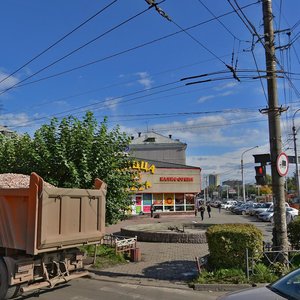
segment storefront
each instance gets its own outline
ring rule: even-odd
[[[186,212],[195,210],[195,197],[200,191],[201,181],[201,168],[196,167],[159,162],[151,161],[137,161],[133,168],[139,172],[139,182],[141,186],[133,196],[132,214],[149,213],[153,204],[155,212]]]

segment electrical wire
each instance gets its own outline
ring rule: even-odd
[[[75,32],[93,19],[97,16],[104,12],[107,9],[118,1],[119,0],[114,0],[109,4],[105,6],[105,7],[98,11],[93,15],[66,34],[64,35],[45,49],[25,63],[19,67],[11,73],[0,80],[0,84],[1,83],[5,81],[28,65],[35,60],[40,57],[51,49],[53,48],[69,36]]]
[[[35,72],[34,73],[15,84],[1,91],[0,94],[1,95],[15,87],[21,83],[24,82],[56,64],[61,61],[72,55],[82,49],[98,40],[103,37],[122,26],[127,23],[138,17],[148,11],[148,8],[147,8],[122,22],[117,25],[114,26],[108,30],[89,41],[79,47],[75,49],[58,59],[49,64]]]
[[[87,67],[104,61],[118,56],[152,44],[174,36],[183,32],[183,30],[182,30],[169,34],[150,41],[122,51],[108,56],[94,61],[89,62],[85,64],[75,67],[47,76],[41,78],[36,80],[21,84],[20,85],[21,82],[16,83],[14,86],[10,87],[10,89],[15,88],[17,88],[36,83],[56,77]],[[215,20],[219,20],[221,18],[231,14],[234,13],[234,10],[220,15],[216,17],[210,19],[196,24],[186,28],[184,30],[190,30],[195,28],[206,24]],[[255,2],[250,4],[243,6],[243,8],[247,8],[255,4],[257,4],[257,2]],[[5,90],[1,90],[3,91],[0,91],[1,96],[1,92],[5,92]],[[27,77],[26,82],[28,78]],[[224,56],[219,56],[222,57]],[[22,81],[23,82],[26,80]]]

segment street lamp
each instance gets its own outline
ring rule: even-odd
[[[244,175],[243,159],[243,155],[247,152],[252,150],[256,148],[258,148],[258,146],[254,146],[256,147],[253,147],[244,151],[241,155],[241,166],[242,182],[243,197],[243,201],[246,202],[245,191]]]
[[[298,198],[300,196],[299,179],[298,161],[297,147],[296,142],[296,137],[297,133],[296,128],[294,123],[294,119],[297,112],[300,111],[300,109],[298,109],[294,112],[292,120],[293,124],[292,131],[293,129],[293,133],[294,151],[295,155],[296,173],[296,180],[297,190],[297,194]]]

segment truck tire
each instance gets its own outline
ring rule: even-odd
[[[0,299],[7,299],[6,297],[8,290],[8,274],[6,266],[2,259],[0,259]]]
[[[19,286],[17,285],[13,286],[9,286],[8,283],[8,274],[6,266],[4,262],[0,258],[0,299],[10,299],[17,296],[17,295],[19,291]]]

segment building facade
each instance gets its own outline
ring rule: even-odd
[[[154,212],[186,212],[195,210],[195,196],[201,191],[201,169],[198,167],[189,166],[184,163],[186,159],[185,154],[186,144],[180,142],[169,137],[164,137],[156,133],[151,132],[142,136],[140,133],[136,140],[133,139],[130,148],[130,154],[135,157],[136,161],[133,168],[139,173],[138,180],[141,186],[133,196],[132,214],[149,213],[153,204]]]

